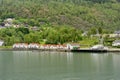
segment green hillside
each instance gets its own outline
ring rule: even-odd
[[[2,40],[6,43],[3,45],[9,46],[13,45],[15,43],[24,42],[29,43],[36,42],[34,43],[49,44],[62,44],[70,42],[77,42],[81,44],[88,45],[93,45],[99,42],[98,37],[92,38],[91,39],[91,35],[95,35],[97,31],[102,35],[103,34],[107,34],[115,31],[120,29],[120,5],[119,0],[0,0],[0,27],[4,26],[6,18],[13,18],[13,26],[17,25],[20,27],[15,28],[11,27],[7,28],[1,28],[0,31],[0,40]],[[87,37],[82,36],[82,32],[86,32],[87,29]]]
[[[102,27],[106,29],[111,29],[111,30],[120,28],[120,9],[120,5],[119,0],[118,1],[114,0],[0,0],[0,15],[1,21],[6,18],[8,18],[12,17],[16,19],[20,22],[28,23],[29,25],[36,26],[41,26],[41,22],[43,22],[52,26],[61,25],[69,25],[77,28],[84,29],[88,29],[92,27]],[[26,20],[23,20],[24,19]]]

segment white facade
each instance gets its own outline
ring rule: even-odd
[[[28,44],[24,43],[17,43],[13,45],[13,48],[23,49],[27,49],[28,48]]]
[[[50,45],[50,49],[58,49],[58,46],[56,45]]]
[[[48,45],[40,45],[40,49],[50,49],[50,46]]]
[[[40,49],[67,49],[67,46],[63,45],[40,45]]]
[[[19,48],[19,44],[15,44],[14,43],[13,48]]]
[[[50,46],[48,45],[44,45],[44,49],[50,49]]]
[[[120,43],[115,43],[111,45],[115,47],[116,45],[116,47],[119,46],[120,46]]]
[[[3,21],[10,24],[12,24],[14,19],[12,18],[8,18]]]
[[[44,46],[42,45],[40,45],[40,49],[44,49]]]
[[[13,24],[5,23],[5,27],[11,27],[12,25]]]
[[[3,46],[4,42],[5,41],[0,40],[0,46]]]
[[[33,48],[38,49],[40,47],[39,44],[35,43],[32,43],[28,45],[28,48]]]
[[[60,44],[58,48],[61,49],[63,49],[67,46],[61,45]]]
[[[67,44],[67,49],[74,50],[75,49],[79,49],[80,47],[80,45],[76,43],[71,43],[73,44]]]
[[[112,47],[113,46],[115,47],[120,46],[120,40],[116,40],[112,43]]]

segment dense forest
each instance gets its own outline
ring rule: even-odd
[[[10,17],[16,18],[16,19],[20,20],[24,18],[29,20],[22,20],[25,22],[30,24],[31,25],[35,25],[39,26],[41,25],[40,22],[44,22],[48,24],[48,23],[52,25],[52,26],[57,25],[69,25],[77,28],[84,29],[88,29],[92,27],[102,27],[106,29],[110,28],[111,29],[118,29],[120,24],[120,5],[119,0],[118,1],[116,0],[0,0],[0,18],[3,19]]]
[[[95,29],[99,28],[107,30],[107,31],[111,31],[120,29],[120,4],[120,0],[0,0],[0,23],[1,25],[5,18],[13,18],[15,19],[14,23],[17,24],[26,24],[32,27],[32,26],[36,26],[41,30],[35,31],[25,30],[27,29],[25,28],[21,29],[8,28],[1,30],[0,31],[0,39],[6,41],[6,45],[11,45],[16,42],[29,42],[27,43],[34,42],[44,42],[44,40],[47,40],[46,43],[54,43],[58,44],[59,43],[70,42],[74,41],[75,42],[81,40],[82,40],[81,33],[87,30],[97,28]],[[33,39],[36,38],[38,39]]]

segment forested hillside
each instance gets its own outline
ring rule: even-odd
[[[0,0],[0,16],[1,22],[6,18],[14,18],[17,20],[16,23],[23,22],[28,24],[32,26],[36,26],[40,27],[44,21],[45,24],[49,24],[49,26],[64,25],[69,25],[77,28],[84,29],[88,29],[92,27],[101,27],[107,29],[111,29],[111,30],[120,28],[120,5],[119,0]]]
[[[101,34],[107,34],[111,32],[114,32],[114,30],[119,30],[120,28],[120,5],[119,0],[0,0],[0,28],[1,26],[0,33],[0,40],[2,40],[5,42],[4,45],[9,46],[13,45],[15,43],[19,43],[23,42],[27,43],[31,43],[36,42],[34,43],[49,44],[62,44],[70,42],[78,42],[82,41],[82,44],[93,45],[99,42],[98,37],[92,38],[89,36],[94,35],[98,32],[97,31]],[[82,34],[83,32],[87,32],[88,37],[83,37]],[[9,20],[13,20],[12,24],[8,22],[6,22],[7,18]],[[19,26],[17,27],[13,28],[15,27],[13,26]],[[10,27],[5,27],[8,26]]]

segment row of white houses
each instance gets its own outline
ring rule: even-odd
[[[59,45],[47,44],[42,45],[37,43],[29,43],[31,44],[23,43],[15,43],[13,46],[14,49],[79,49],[80,45],[79,47],[79,44],[75,43],[63,45]]]

